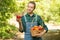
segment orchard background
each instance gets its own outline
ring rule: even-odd
[[[26,7],[29,1],[31,1],[31,0],[0,0],[0,38],[1,40],[5,40],[5,39],[11,39],[11,40],[16,38],[16,40],[20,38],[21,35],[20,34],[23,34],[18,31],[18,27],[19,27],[18,22],[16,21],[16,14],[21,14],[26,9]],[[36,8],[35,10],[34,13],[35,13],[41,16],[44,21],[48,27],[49,30],[46,37],[46,35],[42,38],[47,40],[60,40],[59,37],[60,37],[60,0],[32,0],[32,1],[35,1],[36,2]],[[19,37],[17,37],[17,34],[19,34],[20,36]],[[55,34],[52,36],[51,34]],[[53,37],[55,36],[56,38]],[[56,35],[56,36],[55,35]],[[48,38],[47,37],[48,37]],[[47,38],[47,39],[46,38]]]

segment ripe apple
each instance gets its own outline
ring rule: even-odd
[[[34,26],[35,30],[38,30],[38,26]]]
[[[33,28],[32,26],[32,30],[35,30],[34,26]]]
[[[41,26],[39,26],[39,30],[42,30],[44,28]]]
[[[16,18],[19,19],[23,16],[17,15]]]

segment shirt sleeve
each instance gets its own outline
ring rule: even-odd
[[[22,25],[23,29],[22,32],[25,32],[26,28],[26,25],[25,21],[24,16],[22,16],[21,21],[22,21]]]
[[[23,28],[23,16],[21,19],[22,25]],[[19,29],[19,30],[22,34],[23,32],[24,31]],[[20,23],[19,24],[20,26]]]
[[[44,26],[43,27],[46,31],[47,34],[48,29],[44,22],[40,16],[38,16],[38,25]]]

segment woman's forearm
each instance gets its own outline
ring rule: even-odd
[[[19,30],[22,31],[23,30],[22,23],[23,22],[19,22]]]

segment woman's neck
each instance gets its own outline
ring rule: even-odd
[[[31,17],[33,15],[33,11],[32,13],[28,13]]]

